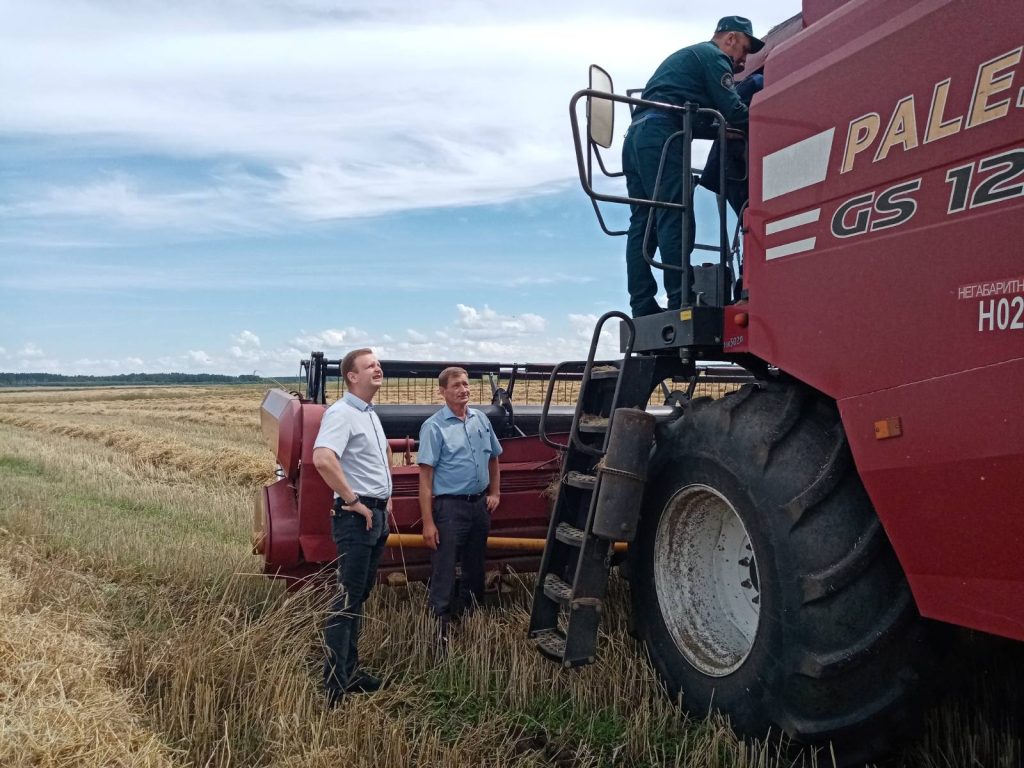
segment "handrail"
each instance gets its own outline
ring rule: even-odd
[[[622,368],[620,367],[612,397],[608,426],[600,450],[584,443],[579,436],[579,425],[586,387],[592,381],[591,375],[597,348],[600,342],[601,329],[607,320],[616,317],[626,324],[629,334],[622,361],[622,366],[632,353],[632,349],[635,338],[635,326],[631,317],[618,310],[612,310],[601,316],[596,323],[581,383],[572,425],[570,429],[570,440],[577,449],[589,455],[599,457],[605,454],[619,397],[622,381]]]
[[[546,427],[547,416],[549,412],[555,384],[557,378],[565,368],[581,365],[579,361],[564,361],[555,365],[550,374],[538,426],[538,434],[542,442],[549,447],[559,451],[564,451],[568,449],[568,443],[559,443],[548,438]],[[577,423],[579,408],[579,397],[574,413],[573,426]]]
[[[727,271],[730,266],[730,255],[725,194],[728,139],[728,125],[720,111],[688,103],[682,106],[616,94],[609,92],[588,88],[577,92],[570,100],[570,117],[579,177],[584,191],[590,199],[602,231],[611,236],[625,235],[628,230],[610,230],[606,224],[598,202],[620,203],[682,212],[681,235],[685,251],[690,237],[690,222],[686,212],[692,210],[693,189],[692,162],[693,119],[695,115],[706,115],[717,122],[717,139],[722,159],[718,168],[719,181],[716,201],[719,217],[719,246],[694,243],[693,249],[715,251],[719,253],[719,294],[723,303],[727,303]],[[675,133],[665,142],[651,199],[601,193],[594,190],[592,178],[592,156],[596,155],[599,166],[606,176],[615,177],[623,173],[609,173],[588,131],[585,157],[580,129],[577,104],[584,98],[598,98],[629,105],[632,112],[637,107],[652,108],[678,115],[683,123],[683,129]],[[682,166],[683,203],[658,200],[657,195],[670,146],[679,137],[683,137]],[[642,256],[649,265],[662,270],[677,270],[683,273],[683,295],[688,296],[691,289],[689,271],[681,253],[679,265],[657,260],[648,254],[653,218],[649,216],[641,249]]]

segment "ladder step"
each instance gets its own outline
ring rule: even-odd
[[[620,369],[613,365],[607,365],[603,366],[595,366],[591,371],[591,380],[598,380],[617,379],[620,374]]]
[[[546,629],[535,633],[533,638],[535,643],[542,654],[554,661],[559,663],[563,663],[566,644],[566,639],[563,633],[557,629]]]
[[[551,599],[563,605],[569,605],[572,597],[572,589],[570,585],[554,574],[548,574],[544,579],[544,593]]]
[[[602,433],[608,431],[609,421],[609,417],[590,414],[583,414],[580,419],[578,428],[581,433]]]
[[[566,484],[576,488],[592,491],[595,487],[597,478],[595,474],[576,471],[571,471],[567,473],[565,480]]]
[[[555,533],[557,540],[572,546],[579,547],[583,546],[585,536],[583,531],[567,523],[563,522],[558,525]]]

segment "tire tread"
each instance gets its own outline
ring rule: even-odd
[[[681,419],[669,425],[657,447],[645,503],[656,507],[643,512],[637,553],[654,551],[653,536],[666,502],[688,482],[703,482],[700,466],[713,465],[712,477],[722,473],[732,476],[757,518],[756,526],[769,538],[770,568],[763,567],[758,554],[759,574],[776,573],[775,605],[767,635],[775,638],[749,676],[732,691],[727,680],[706,677],[689,665],[666,633],[651,578],[653,566],[641,560],[630,566],[637,582],[631,591],[638,632],[672,697],[680,696],[694,714],[705,714],[713,705],[725,708],[740,731],[754,737],[781,728],[798,742],[814,744],[833,742],[843,764],[847,758],[877,755],[904,739],[920,711],[919,685],[928,666],[927,635],[899,564],[861,483],[835,403],[801,384],[750,384],[718,400],[693,400]],[[828,547],[822,548],[820,536],[828,536]]]

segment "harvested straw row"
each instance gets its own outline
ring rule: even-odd
[[[123,405],[100,401],[81,401],[58,405],[35,403],[9,407],[0,406],[0,413],[13,415],[78,416],[94,416],[107,417],[130,421],[170,420],[210,425],[248,428],[259,431],[258,404],[254,402],[247,405],[244,409],[228,410],[204,401],[203,407],[181,404],[180,408],[165,407],[159,404]]]
[[[83,618],[47,609],[36,611],[25,597],[29,587],[0,562],[0,708],[0,765],[11,767],[61,768],[67,766],[174,766],[171,750],[143,726],[132,708],[133,698],[113,685],[115,666],[111,651],[95,639],[82,633]]]
[[[165,400],[183,398],[193,398],[206,389],[191,387],[144,387],[134,388],[98,387],[80,390],[61,388],[20,390],[0,393],[0,402],[24,403],[33,402],[59,403],[70,399],[79,400],[108,401],[150,399]]]
[[[263,484],[273,476],[273,465],[268,453],[234,449],[212,450],[193,447],[168,436],[157,436],[145,431],[120,427],[114,428],[84,424],[61,423],[43,418],[0,413],[0,423],[34,431],[57,434],[96,442],[126,454],[130,461],[176,469],[198,479],[232,483],[239,486],[255,486]]]
[[[38,399],[25,401],[8,394],[0,394],[0,410],[25,412],[34,411],[52,413],[79,412],[83,409],[105,409],[120,412],[127,412],[139,409],[158,409],[163,412],[186,412],[196,410],[219,411],[242,415],[256,413],[263,392],[250,391],[247,397],[224,398],[215,393],[199,391],[191,397],[165,398],[142,397],[132,398],[108,398],[88,396],[94,393],[78,393],[62,400]]]

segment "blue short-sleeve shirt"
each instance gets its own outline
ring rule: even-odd
[[[465,421],[458,418],[446,404],[423,423],[420,431],[417,463],[434,467],[433,494],[475,494],[485,491],[489,484],[488,462],[501,454],[502,449],[486,416],[478,410],[468,409]]]

